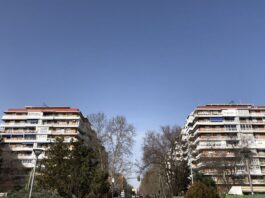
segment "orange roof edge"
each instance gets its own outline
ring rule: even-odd
[[[59,106],[51,107],[37,107],[27,106],[24,108],[10,108],[5,112],[22,112],[37,111],[35,110],[46,112],[53,112],[51,111],[58,112],[79,112],[81,111],[77,108],[65,107],[57,107]]]

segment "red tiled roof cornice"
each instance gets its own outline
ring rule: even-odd
[[[230,109],[254,109],[252,110],[259,109],[265,109],[265,106],[261,106],[247,105],[249,104],[243,105],[238,105],[234,104],[236,105],[205,105],[197,106],[196,110],[207,110],[207,109],[211,110],[215,110]]]
[[[7,112],[32,112],[36,111],[47,112],[76,112],[80,113],[80,110],[78,108],[62,107],[27,107],[23,108],[11,108],[6,111]]]

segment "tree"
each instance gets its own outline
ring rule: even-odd
[[[222,190],[226,195],[233,185],[237,185],[242,184],[242,176],[239,175],[238,172],[240,164],[242,164],[242,157],[240,151],[237,149],[232,149],[228,152],[229,151],[220,151],[213,154],[202,159],[202,161],[205,165],[206,169],[214,171],[218,179],[218,182],[222,183],[222,186],[220,186],[220,190]]]
[[[25,169],[20,160],[19,160],[14,152],[12,152],[8,145],[2,145],[0,144],[1,155],[0,178],[0,192],[5,192],[15,190],[20,188],[24,185],[27,175],[27,169]]]
[[[59,194],[55,191],[51,191],[37,188],[35,188],[32,194],[32,197],[37,198],[62,198],[62,197],[58,195]],[[18,191],[15,191],[8,193],[8,198],[28,198],[29,194],[29,191],[24,189],[22,189]]]
[[[218,183],[223,184],[218,187],[219,191],[220,189],[224,194],[228,193],[232,186],[237,185],[241,185],[244,183],[244,179],[247,173],[250,185],[251,185],[251,178],[249,172],[248,161],[254,154],[249,147],[249,142],[251,139],[242,135],[241,142],[232,138],[235,136],[231,136],[231,140],[227,140],[227,145],[229,145],[228,149],[215,151],[214,153],[208,154],[202,154],[200,161],[204,164],[203,169],[207,169],[209,171],[213,171],[218,179]],[[245,167],[245,174],[242,170],[242,166]]]
[[[189,189],[186,193],[185,196],[185,198],[206,198],[204,197],[211,198],[219,198],[217,191],[201,182],[195,182]]]
[[[95,113],[88,115],[88,119],[91,124],[92,124],[92,128],[96,131],[98,139],[99,139],[104,146],[107,141],[107,135],[106,131],[107,123],[108,122],[107,117],[104,113],[100,112],[99,113]]]
[[[66,144],[63,142],[63,138],[57,138],[55,143],[51,145],[47,152],[46,151],[47,158],[42,160],[41,162],[41,166],[46,167],[41,169],[40,174],[41,174],[37,179],[40,186],[46,189],[57,190],[60,195],[64,197],[71,197],[72,193],[72,187],[68,185],[72,184],[71,183],[71,178],[69,177],[71,174],[70,156],[71,151],[70,150],[70,144]]]
[[[92,125],[92,127],[96,132],[98,137],[107,150],[108,156],[109,166],[109,170],[111,177],[115,177],[115,181],[117,179],[116,175],[123,174],[126,172],[128,173],[131,168],[132,164],[130,158],[132,154],[132,148],[134,143],[135,129],[133,125],[128,123],[124,116],[116,116],[108,120],[104,113],[95,113],[97,114],[92,114],[88,116],[88,118]]]
[[[105,114],[100,112],[100,113],[89,114],[88,119],[92,125],[93,131],[94,129],[97,134],[97,137],[99,140],[97,147],[98,152],[99,154],[99,158],[101,166],[101,169],[104,170],[107,168],[107,157],[105,152],[105,148],[102,148],[102,146],[107,145],[107,135],[106,131],[107,123],[107,118]]]
[[[132,156],[132,149],[134,142],[135,133],[135,129],[133,125],[132,124],[128,124],[126,118],[123,116],[116,116],[109,120],[107,127],[107,143],[106,147],[108,151],[109,162],[110,172],[113,177],[116,173],[122,173],[130,171],[131,167],[131,161],[130,157]]]
[[[249,184],[251,189],[251,193],[252,195],[254,194],[252,180],[250,172],[250,166],[251,158],[256,155],[255,154],[250,148],[252,143],[253,144],[254,143],[254,139],[253,136],[243,135],[241,137],[240,153],[242,154],[242,160],[245,165],[246,172],[248,177]]]
[[[205,175],[201,173],[196,170],[195,169],[193,173],[194,181],[194,182],[201,183],[205,184],[207,187],[214,189],[216,189],[217,186],[216,185],[215,181],[209,176],[205,176]]]
[[[144,173],[143,178],[141,181],[139,190],[140,192],[140,194],[142,194],[146,196],[148,195],[154,197],[157,192],[157,191],[160,187],[159,180],[159,167],[158,167],[154,165],[154,166],[151,167]]]
[[[143,169],[147,168],[151,166],[155,166],[159,167],[160,189],[163,195],[173,196],[181,194],[184,191],[186,191],[189,183],[189,169],[186,161],[181,157],[182,149],[182,145],[180,133],[181,129],[180,127],[172,127],[166,126],[161,128],[161,133],[152,132],[147,132],[144,140],[143,153]],[[166,186],[163,185],[165,182]]]
[[[107,181],[108,175],[100,169],[98,157],[97,152],[80,141],[69,144],[63,142],[63,138],[57,138],[55,143],[51,145],[51,146],[47,152],[47,158],[43,159],[41,163],[43,167],[40,171],[40,176],[37,178],[39,187],[53,191],[58,191],[59,195],[63,197],[71,197],[74,195],[79,198],[88,197],[94,197],[92,198],[102,197],[106,196],[108,189],[108,185]]]

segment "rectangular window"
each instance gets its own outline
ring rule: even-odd
[[[252,125],[248,124],[241,124],[240,126],[241,130],[251,130],[252,129]]]
[[[225,125],[225,129],[228,131],[237,131],[236,125]]]
[[[209,118],[211,122],[221,122],[225,119],[222,117],[211,117]]]
[[[26,121],[29,123],[32,124],[38,124],[38,120],[36,119],[30,119]]]

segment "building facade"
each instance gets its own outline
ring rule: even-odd
[[[33,168],[36,159],[33,150],[37,148],[44,151],[39,157],[41,160],[45,155],[45,150],[55,141],[56,137],[64,137],[64,142],[68,143],[82,139],[86,143],[92,146],[98,141],[95,132],[92,130],[88,119],[83,116],[79,109],[67,107],[33,107],[29,106],[21,109],[8,109],[4,114],[2,118],[1,131],[0,136],[2,139],[2,143],[15,153],[17,157],[26,168]]]
[[[197,170],[212,177],[219,186],[223,185],[227,182],[231,182],[235,185],[249,186],[249,180],[253,185],[255,189],[265,190],[265,110],[265,106],[260,106],[236,104],[223,104],[219,105],[212,105],[198,106],[188,117],[182,132],[183,141],[187,142],[188,148],[188,157],[191,170]],[[226,171],[220,172],[217,167],[227,169]],[[226,181],[224,180],[225,174],[231,175]],[[248,150],[248,157],[242,152]],[[251,176],[250,180],[247,175]],[[242,156],[246,156],[243,160]]]

